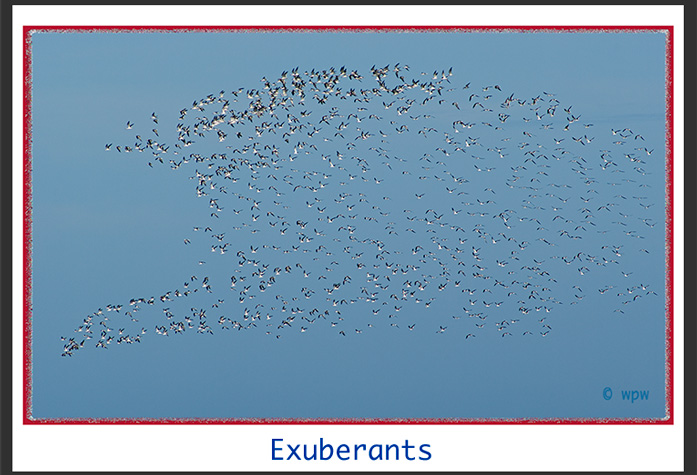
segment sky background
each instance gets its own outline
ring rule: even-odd
[[[40,418],[214,417],[219,418],[547,418],[661,417],[664,413],[665,344],[664,281],[664,35],[653,33],[574,34],[546,33],[207,33],[36,33],[32,37],[33,87],[33,416]],[[162,305],[143,308],[141,322],[148,330],[141,343],[97,349],[90,343],[71,357],[61,357],[63,346],[86,316],[110,304],[124,304],[120,313],[107,312],[119,329],[130,298],[158,296],[181,286],[193,273],[223,283],[195,302],[220,298],[233,303],[238,294],[227,289],[236,251],[265,243],[281,245],[276,232],[264,231],[257,236],[228,229],[231,251],[225,256],[209,253],[210,241],[196,241],[192,228],[210,223],[208,200],[196,200],[193,162],[178,170],[151,161],[151,152],[125,154],[104,150],[104,143],[132,144],[135,133],[151,136],[151,113],[157,111],[161,141],[175,144],[179,111],[210,94],[263,87],[262,76],[274,82],[284,70],[357,69],[365,79],[344,87],[373,88],[370,66],[409,64],[409,77],[421,80],[453,67],[449,84],[463,111],[431,102],[421,110],[434,116],[431,125],[443,132],[460,116],[478,123],[463,136],[477,137],[483,149],[446,168],[470,181],[467,202],[492,199],[494,189],[496,204],[483,207],[493,214],[509,209],[543,221],[558,199],[545,191],[576,200],[587,192],[578,174],[559,161],[546,170],[552,183],[574,186],[557,192],[547,184],[533,201],[546,210],[520,209],[530,191],[508,189],[505,171],[526,159],[518,147],[527,125],[514,119],[535,113],[519,107],[501,134],[481,124],[482,114],[475,115],[467,93],[488,94],[481,88],[495,84],[501,87],[500,97],[534,98],[546,91],[560,101],[557,121],[565,122],[564,106],[593,126],[581,132],[596,140],[570,153],[592,162],[591,176],[598,180],[594,212],[608,233],[586,232],[581,243],[559,240],[558,233],[542,233],[525,223],[510,232],[520,241],[553,236],[561,249],[553,253],[538,241],[525,252],[529,259],[545,260],[552,267],[554,254],[566,256],[607,245],[622,245],[621,263],[580,277],[576,265],[555,267],[554,297],[561,302],[547,318],[551,333],[541,338],[537,315],[524,315],[534,335],[502,338],[493,323],[519,316],[517,297],[505,300],[502,312],[492,311],[477,338],[463,339],[473,328],[473,318],[452,319],[470,299],[460,292],[442,293],[430,308],[407,304],[399,316],[399,329],[389,327],[384,317],[370,329],[371,309],[362,303],[342,310],[347,337],[322,320],[302,334],[299,323],[268,336],[263,325],[243,331],[219,330],[211,312],[212,336],[188,332],[161,338],[153,328],[164,323]],[[390,135],[390,156],[408,159],[387,170],[378,160],[370,173],[385,180],[379,192],[368,182],[351,183],[349,193],[391,197],[380,209],[396,214],[409,205],[423,218],[426,207],[411,194],[421,191],[467,230],[463,253],[471,271],[471,247],[484,248],[486,265],[508,258],[508,252],[481,241],[472,229],[480,220],[451,213],[463,204],[442,193],[443,185],[431,179],[423,183],[398,176],[394,168],[421,174],[421,153],[430,149],[434,168],[442,138],[422,140],[414,126],[409,134]],[[638,174],[620,151],[612,153],[623,174],[598,169],[600,149],[613,147],[611,129],[639,132],[652,155],[643,154],[645,175]],[[317,216],[305,205],[311,194],[288,192],[282,199],[291,222]],[[429,233],[391,240],[388,249],[406,252],[432,243]],[[615,312],[623,298],[615,294],[639,283],[656,292]],[[209,136],[196,144],[202,154],[231,151]],[[621,390],[650,390],[650,400],[628,403],[619,397]],[[315,127],[327,109],[309,101],[292,111],[310,110]],[[310,272],[321,273],[327,262],[294,256]],[[227,184],[229,193],[250,194],[243,171],[237,184]],[[330,203],[342,189],[334,178],[320,198]],[[510,135],[503,160],[485,151]],[[489,175],[475,172],[472,155],[498,169]],[[559,128],[526,141],[546,143],[564,133]],[[311,222],[331,237],[344,238],[332,224]],[[286,167],[310,171],[321,165],[299,159]],[[600,218],[599,203],[616,202],[609,217]],[[263,144],[281,144],[281,137],[267,134],[257,139]],[[225,196],[226,212],[243,207],[231,196]],[[275,305],[268,291],[250,304]],[[292,295],[294,281],[277,284],[287,297]],[[307,159],[333,152],[329,141]],[[183,300],[170,306],[184,313],[194,304]],[[337,100],[330,104],[354,112],[357,105]],[[466,277],[461,287],[490,287]],[[225,215],[223,226],[235,226],[241,218]],[[350,270],[357,289],[365,271]],[[273,184],[262,170],[256,187]],[[487,216],[482,221],[495,237],[498,230]],[[634,240],[617,221],[643,236]],[[275,266],[273,253],[261,251],[260,256]],[[610,402],[602,398],[605,386],[614,389]],[[627,153],[639,155],[632,135]],[[380,106],[388,98],[376,97],[370,107]],[[318,294],[329,284],[313,282]],[[613,187],[623,177],[636,181]],[[597,289],[615,286],[606,296]]]

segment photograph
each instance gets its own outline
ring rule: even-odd
[[[671,30],[659,29],[262,28],[258,29],[26,28],[28,62],[30,226],[30,389],[27,418],[32,421],[141,419],[498,421],[503,420],[634,420],[653,423],[669,421],[670,238],[670,125],[667,118]]]

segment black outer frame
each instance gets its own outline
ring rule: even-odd
[[[4,317],[0,322],[0,427],[0,473],[13,473],[12,416],[12,329],[12,231],[12,174],[13,170],[12,155],[12,76],[14,72],[12,68],[12,9],[14,5],[37,5],[32,1],[8,2],[3,1],[0,8],[1,28],[0,41],[0,112],[0,207],[0,243],[1,247],[0,258],[0,315]],[[693,60],[689,65],[685,64],[684,84],[688,85],[684,88],[685,105],[690,104],[693,110],[697,107],[697,94],[694,87],[697,83],[694,69],[695,47],[697,43],[697,9],[694,3],[680,4],[683,8],[685,57]],[[683,361],[686,374],[692,378],[684,378],[684,441],[694,441],[697,434],[697,391],[695,391],[697,354],[694,345],[684,345],[686,357]],[[684,473],[697,473],[697,459],[695,450],[687,450],[684,455]],[[684,323],[685,335],[696,335],[694,318],[686,318]],[[696,248],[692,246],[685,246],[686,261],[696,265]],[[695,114],[685,114],[686,131],[696,131]],[[695,160],[684,160],[685,175],[695,177]],[[695,157],[695,141],[684,141],[685,156]],[[117,2],[116,5],[133,5],[128,2]],[[614,4],[628,6],[632,3],[616,2]],[[41,4],[61,5],[53,2],[41,2]],[[676,180],[684,180],[685,176],[676,176]],[[216,1],[205,4],[226,4]],[[693,194],[694,186],[688,190]]]
[[[0,316],[4,316],[0,322],[0,425],[2,429],[0,433],[0,473],[12,473],[12,348],[11,344],[12,332],[12,302],[11,298],[12,284],[12,235],[11,219],[12,213],[12,136],[11,128],[12,76],[12,43],[11,39],[12,27],[12,4],[3,2],[0,8],[1,28],[0,45],[0,87],[1,91],[0,98],[0,175],[0,217],[2,218],[0,226],[0,242],[1,246],[0,259],[1,276],[0,281]]]
[[[697,391],[695,387],[697,381],[695,364],[697,360],[697,354],[694,344],[685,345],[685,336],[697,334],[694,316],[694,311],[687,312],[687,304],[692,302],[691,306],[694,310],[694,302],[683,299],[684,315],[693,318],[684,318],[683,344],[685,357],[683,361],[684,369],[684,441],[696,441],[697,433]],[[697,40],[697,33],[695,29],[697,22],[697,9],[694,4],[683,5],[684,11],[683,17],[684,25],[684,59],[692,59],[689,63],[684,60],[685,68],[683,80],[685,101],[683,106],[690,106],[693,110],[697,105],[697,94],[694,86],[697,82],[695,71],[695,63]],[[697,247],[687,245],[687,233],[683,232],[683,236],[685,244],[684,278],[688,276],[688,269],[695,269]],[[684,473],[697,473],[697,458],[694,450],[687,449],[684,455]],[[695,178],[695,160],[684,160],[685,175],[676,179],[683,179],[683,185],[686,177]],[[685,113],[685,137],[690,132],[697,130],[697,125],[694,115]],[[684,155],[693,157],[696,151],[694,137],[692,141],[684,140]],[[690,203],[695,204],[694,196],[695,186],[690,186],[686,193],[692,196],[692,200],[685,200],[683,204]],[[695,274],[690,273],[691,281]],[[685,210],[685,219],[689,216]],[[693,289],[693,284],[688,287]]]
[[[684,367],[684,441],[694,441],[697,436],[697,392],[695,388],[697,371],[694,366],[697,361],[697,354],[694,344],[685,345],[685,335],[696,335],[695,318],[684,318],[684,325],[683,344],[686,357],[683,361]],[[695,72],[695,46],[697,46],[697,34],[694,27],[697,22],[697,9],[694,4],[683,5],[684,37],[684,59],[692,59],[689,64],[684,60],[685,70],[683,78],[685,106],[690,106],[693,110],[697,105],[697,95],[693,85],[697,83]],[[694,450],[685,450],[684,459],[684,473],[697,473],[697,458]],[[685,264],[693,264],[689,267],[695,269],[697,247],[685,245]],[[676,178],[682,180],[685,185],[685,177],[695,177],[695,160],[684,160],[685,176]],[[685,136],[690,132],[697,130],[697,126],[694,115],[685,113]],[[684,140],[684,156],[695,156],[695,140]],[[683,303],[685,310],[683,315],[693,317],[695,312],[687,312],[687,304],[695,302],[684,299]],[[689,193],[693,198],[684,202],[694,203],[694,187],[689,187]],[[688,266],[684,267],[684,277],[687,277]],[[688,244],[685,231],[683,235],[685,244]]]
[[[685,345],[683,337],[683,344],[686,357],[683,361],[685,370],[684,375],[692,378],[684,378],[685,389],[684,394],[684,441],[694,441],[697,436],[697,391],[694,387],[697,383],[695,364],[697,360],[697,353],[694,345]],[[685,103],[694,109],[697,105],[697,94],[694,87],[689,87],[697,83],[695,72],[695,46],[697,46],[697,33],[694,28],[697,21],[697,9],[694,4],[683,5],[684,11],[685,58],[693,59],[689,65],[684,60],[685,70],[683,79]],[[697,473],[697,458],[694,451],[684,454],[684,467],[685,473]],[[693,246],[685,246],[685,263],[691,264],[690,268],[695,269],[697,249]],[[683,335],[695,335],[697,332],[694,318],[685,318],[684,325],[685,330]],[[685,131],[692,131],[697,130],[697,126],[694,115],[685,113]],[[695,160],[684,160],[685,175],[695,179]],[[684,156],[694,156],[696,147],[694,141],[684,140]],[[694,204],[694,187],[690,187],[689,193],[693,196],[689,203]],[[685,310],[684,314],[688,316],[687,307],[687,298],[683,302]],[[685,267],[683,276],[687,277],[687,265]],[[694,312],[690,312],[689,316],[694,316]],[[682,235],[686,239],[686,232]],[[692,278],[695,274],[690,274]]]

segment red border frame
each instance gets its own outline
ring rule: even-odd
[[[672,25],[666,26],[187,26],[23,26],[23,218],[23,293],[23,425],[58,424],[76,425],[95,424],[116,424],[120,425],[141,424],[187,424],[191,425],[212,424],[246,425],[250,424],[317,425],[337,424],[354,425],[406,424],[421,425],[500,425],[523,424],[537,425],[582,424],[608,424],[612,425],[641,424],[673,425],[674,421],[674,360],[673,251],[673,192],[674,128],[673,105],[674,82],[673,45],[674,31]],[[31,416],[32,390],[32,303],[32,128],[32,74],[31,33],[37,31],[103,32],[223,32],[262,31],[285,32],[361,32],[402,31],[425,32],[445,31],[450,32],[631,32],[666,32],[666,176],[666,230],[666,305],[666,417],[659,419],[411,419],[216,419],[207,418],[121,419],[38,419]]]

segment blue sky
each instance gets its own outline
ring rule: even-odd
[[[664,409],[665,345],[664,252],[664,35],[653,33],[47,33],[33,34],[33,416],[42,418],[185,417],[246,418],[549,418],[662,417]],[[248,91],[259,91],[263,104],[285,70],[289,81],[295,67],[308,92],[305,101],[234,127],[224,123],[196,136],[195,123],[212,119],[228,101],[225,119],[249,106]],[[339,94],[318,105],[308,84],[311,73],[344,67],[363,79],[340,78]],[[82,342],[84,333],[75,331],[90,314],[93,337],[69,357],[61,357],[67,338]],[[415,81],[418,86],[395,94],[380,89],[370,69],[387,67],[386,89]],[[152,151],[117,152],[150,139],[167,147],[158,163]],[[189,316],[195,325],[180,334],[157,335],[156,329]],[[650,390],[649,401],[629,403],[619,397],[621,390]],[[177,123],[189,128],[192,145],[178,149]],[[131,337],[146,329],[140,343],[116,344],[120,328]],[[107,350],[94,347],[106,327],[114,337]],[[339,98],[351,89],[366,91],[367,102]],[[214,334],[196,333],[201,308]],[[214,172],[237,162],[228,179]],[[254,133],[265,122],[286,127]],[[255,149],[267,166],[250,165]],[[154,304],[129,305],[130,300],[153,298]],[[286,138],[282,134],[300,123],[305,127]],[[223,317],[252,327],[240,331]],[[172,295],[195,287],[197,292],[181,298]],[[615,395],[609,402],[601,395],[610,386]],[[191,108],[211,95],[201,111]],[[197,196],[197,172],[204,181]],[[212,292],[200,285],[208,276]],[[276,284],[267,285],[277,266]]]

